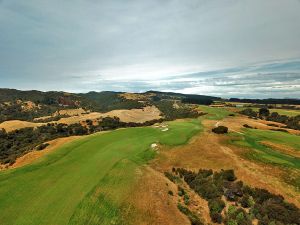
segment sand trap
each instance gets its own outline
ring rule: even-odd
[[[151,146],[152,149],[155,149],[159,146],[155,143],[152,143]]]

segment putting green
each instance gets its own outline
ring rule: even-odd
[[[148,127],[122,129],[101,134],[91,135],[63,146],[50,154],[45,156],[35,163],[18,169],[4,171],[0,173],[0,225],[32,225],[49,224],[53,225],[78,224],[127,224],[122,218],[122,207],[126,207],[125,200],[129,195],[134,182],[135,175],[139,166],[145,163],[154,156],[155,152],[149,148],[152,143],[159,143],[167,145],[177,145],[186,143],[195,133],[199,132],[202,128],[198,119],[190,119],[192,120],[168,122],[168,131],[164,131],[160,128]]]

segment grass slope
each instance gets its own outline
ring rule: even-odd
[[[247,147],[251,148],[253,151],[248,152],[247,155],[250,158],[264,162],[297,169],[300,169],[300,159],[296,157],[275,150],[260,143],[262,141],[269,141],[275,143],[281,144],[292,147],[298,152],[300,149],[300,137],[292,134],[275,131],[266,130],[250,129],[244,129],[244,134],[243,136],[236,134],[232,134],[239,137],[232,140],[233,143],[240,146]]]
[[[231,112],[224,108],[220,108],[214,107],[205,106],[201,105],[203,106],[199,106],[199,109],[208,114],[204,117],[207,119],[212,120],[221,120],[230,115],[231,114],[235,114]]]
[[[164,132],[157,128],[149,127],[122,129],[102,134],[92,135],[65,145],[54,152],[42,158],[38,162],[18,169],[5,171],[0,173],[0,225],[53,224],[57,225],[74,224],[126,224],[123,218],[124,207],[127,208],[125,199],[130,194],[137,168],[153,157],[154,152],[148,148],[154,142],[169,145],[177,145],[186,143],[192,135],[202,129],[198,119],[179,122],[170,122],[168,131]]]

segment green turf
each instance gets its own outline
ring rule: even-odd
[[[200,108],[200,110],[208,114],[204,116],[204,118],[212,120],[221,120],[230,115],[235,113],[229,111],[225,108],[223,108],[211,107],[202,105],[198,107]]]
[[[300,158],[295,157],[275,150],[262,144],[261,145],[261,141],[267,141],[282,144],[286,146],[291,147],[295,149],[295,151],[300,151],[300,137],[292,134],[275,131],[266,130],[250,129],[244,129],[243,131],[244,135],[234,134],[230,134],[236,137],[231,142],[239,146],[251,148],[251,151],[248,151],[246,155],[251,159],[258,160],[263,162],[291,168],[300,169]]]
[[[169,122],[169,130],[164,132],[157,128],[150,127],[122,129],[106,133],[92,135],[65,145],[42,158],[36,163],[17,169],[0,172],[0,225],[6,225],[49,224],[53,225],[78,224],[126,224],[122,219],[122,209],[127,207],[124,199],[130,194],[137,168],[153,157],[154,153],[150,149],[150,145],[155,142],[168,145],[177,145],[186,143],[192,135],[202,129],[198,119],[179,122]]]

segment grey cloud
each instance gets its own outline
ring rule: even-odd
[[[238,1],[234,0],[219,1],[215,0],[192,0],[188,1],[172,0],[165,1],[155,0],[151,1],[141,0],[124,1],[120,0],[113,1],[77,0],[72,1],[0,0],[0,86],[27,89],[86,91],[95,90],[144,91],[150,89],[185,91],[206,94],[228,95],[229,92],[238,95],[237,86],[250,86],[241,91],[241,95],[246,93],[252,95],[270,96],[274,91],[267,89],[265,94],[262,89],[282,81],[282,86],[289,81],[297,84],[300,68],[299,60],[300,54],[299,48],[300,32],[299,26],[300,16],[300,1],[270,0],[263,1],[257,0]],[[281,92],[283,97],[288,96],[288,89]],[[298,91],[291,87],[291,92],[295,97]],[[136,67],[145,69],[137,72]],[[188,81],[179,81],[185,78],[191,79]],[[269,83],[266,87],[259,83]],[[205,86],[211,89],[200,89]]]

